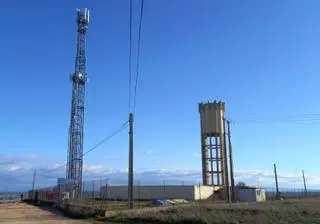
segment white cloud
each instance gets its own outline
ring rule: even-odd
[[[160,184],[165,180],[167,184],[180,184],[182,181],[186,184],[198,184],[201,180],[201,168],[174,168],[171,166],[176,166],[175,162],[165,161],[155,161],[156,167],[153,169],[143,169],[136,166],[135,171],[135,180],[139,180],[141,184]],[[6,186],[10,186],[11,189],[26,190],[30,188],[30,183],[32,179],[33,167],[23,162],[17,162],[13,163],[8,163],[5,167],[0,169],[1,182],[0,191],[6,190]],[[83,171],[83,180],[96,180],[108,178],[111,184],[126,184],[128,176],[128,168],[118,168],[108,167],[98,164],[84,164]],[[274,187],[274,173],[269,170],[261,170],[245,169],[243,170],[236,170],[235,175],[235,182],[242,181],[250,185],[254,185],[258,184],[267,187]],[[55,185],[58,177],[65,177],[65,172],[66,168],[63,163],[43,166],[38,166],[37,171],[37,186],[40,187]],[[280,188],[302,188],[302,180],[301,173],[297,172],[278,172],[278,177]],[[320,188],[320,175],[306,175],[307,184],[309,188]],[[0,164],[5,161],[0,160]]]
[[[43,161],[45,159],[41,157],[36,155],[30,154],[26,154],[28,155],[20,156],[11,156],[1,155],[0,160],[0,165],[3,166],[13,165],[20,164],[33,164],[37,162]]]
[[[272,186],[273,187],[275,183],[275,179],[274,174],[272,171],[262,170],[241,170],[235,172],[235,177],[236,181],[241,181],[248,182],[248,184],[256,185],[258,183],[263,186],[268,187]],[[303,182],[302,178],[302,174],[299,172],[278,172],[278,180],[280,187],[289,188],[302,188]],[[313,186],[320,186],[320,176],[314,175],[310,175],[305,177],[308,185]]]
[[[153,151],[151,150],[147,150],[145,153],[145,155],[152,155]]]
[[[24,169],[18,166],[11,166],[10,168],[9,166],[9,171],[18,171],[22,169]]]

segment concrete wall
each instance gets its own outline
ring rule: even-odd
[[[239,196],[238,200],[241,202],[251,202],[256,201],[256,194],[255,189],[239,189],[238,192],[238,198]]]
[[[237,189],[238,200],[241,202],[254,202],[265,201],[266,199],[266,194],[264,189],[258,189],[253,188],[249,189]]]
[[[266,194],[265,189],[256,189],[256,200],[257,202],[266,201]]]
[[[191,185],[181,186],[163,186],[140,186],[139,189],[136,185],[133,190],[133,195],[134,199],[146,200],[163,199],[175,199],[198,200],[203,200],[211,197],[214,191],[219,189],[221,187],[211,186],[200,186],[196,185],[196,186]],[[101,192],[102,198],[106,199],[119,200],[127,200],[128,190],[127,186],[109,186],[107,187],[101,187]]]
[[[214,192],[214,191],[219,189],[219,187],[211,186],[201,186],[195,185],[197,186],[193,186],[194,190],[194,200],[202,200],[210,198]]]
[[[161,199],[169,199],[174,198],[179,199],[194,200],[194,186],[140,186],[139,189],[136,185],[133,190],[133,195],[134,199],[146,200]],[[106,187],[101,187],[102,197],[106,199],[110,199],[127,200],[128,190],[127,186],[110,186]]]

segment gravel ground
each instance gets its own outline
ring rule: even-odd
[[[82,220],[74,220],[64,217],[60,214],[55,212],[51,212],[34,206],[23,203],[4,203],[0,205],[0,223],[17,224],[59,224],[85,224],[90,222]]]

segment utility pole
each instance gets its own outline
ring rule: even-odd
[[[34,170],[33,177],[32,186],[32,190],[33,200],[35,196],[35,191],[34,193],[35,187],[35,183],[36,179],[35,181],[36,177],[36,170]]]
[[[224,140],[223,138],[224,144],[222,145],[224,145],[223,149],[224,151],[224,155],[225,155],[223,159],[224,159],[223,165],[224,164],[225,175],[224,179],[225,179],[226,190],[226,194],[227,200],[230,204],[231,200],[230,193],[229,179],[228,172],[228,164],[227,151],[227,147],[226,140],[227,136],[226,129],[226,124],[225,126],[226,120],[224,116],[223,118],[223,122],[224,136]]]
[[[106,184],[105,197],[106,202],[108,199],[108,180],[110,179],[106,178]]]
[[[129,115],[129,160],[128,179],[128,206],[131,210],[133,207],[133,115],[131,112]]]
[[[302,170],[302,175],[304,184],[305,196],[307,196],[307,190],[305,177],[304,170]]]
[[[276,199],[279,199],[280,198],[279,191],[278,183],[277,172],[276,164],[274,164],[274,172],[275,176],[276,190]]]
[[[100,185],[99,189],[100,195],[100,201],[102,198],[102,192],[101,190],[102,186],[102,181],[103,183],[102,178],[101,176],[100,181]]]
[[[138,193],[137,191],[138,204],[139,209],[140,207],[140,182],[141,181],[137,180],[137,187]]]
[[[93,179],[92,185],[93,193],[92,191],[93,203],[93,209],[95,206],[95,182]]]
[[[230,170],[231,188],[231,202],[235,202],[236,200],[235,184],[234,179],[234,170],[233,157],[232,152],[231,135],[230,120],[227,120],[228,136],[228,140],[229,156]]]

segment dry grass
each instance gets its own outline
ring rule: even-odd
[[[202,223],[233,224],[247,223],[251,224],[262,223],[260,224],[275,223],[285,224],[302,223],[320,223],[320,199],[315,198],[313,199],[292,200],[261,203],[251,203],[235,204],[231,205],[227,204],[214,204],[206,203],[199,205],[195,204],[187,206],[180,206],[170,207],[166,209],[139,211],[133,212],[122,212],[108,221],[115,221],[123,223],[129,222],[142,223]]]
[[[97,209],[108,210],[108,211],[119,210],[124,210],[128,209],[128,202],[126,201],[114,201],[98,200],[86,199],[82,199],[80,200],[69,200],[68,203],[72,204],[83,205],[93,207]],[[151,205],[151,201],[142,201],[138,202],[135,202],[134,205],[137,208],[142,208],[147,207]]]

